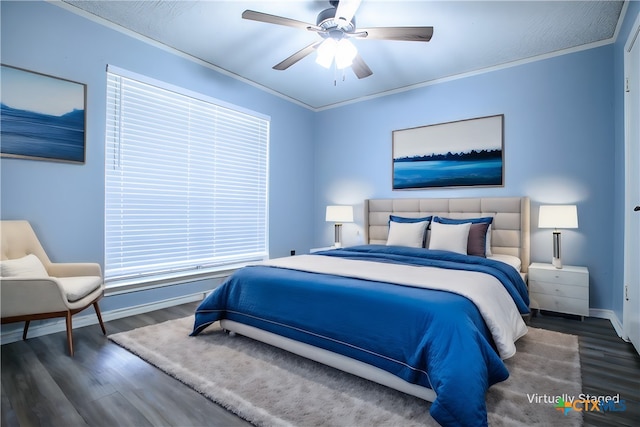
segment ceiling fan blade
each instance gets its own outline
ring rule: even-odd
[[[251,10],[245,10],[242,14],[242,18],[245,19],[268,23],[292,27],[302,29],[313,28],[317,28],[315,25],[292,19],[264,13]]]
[[[367,32],[365,39],[389,40],[408,41],[415,41],[428,42],[432,38],[433,32],[433,27],[380,27],[376,28],[359,28],[357,32]]]
[[[323,41],[319,41],[305,47],[287,58],[273,67],[273,69],[278,70],[284,70],[288,68],[302,59],[315,51],[322,42]]]
[[[337,22],[343,21],[345,25],[351,22],[356,12],[360,5],[362,0],[340,0],[337,6],[335,17]],[[337,25],[340,26],[340,24]]]
[[[373,74],[371,70],[359,54],[357,54],[353,61],[351,67],[353,71],[359,79],[365,78]]]

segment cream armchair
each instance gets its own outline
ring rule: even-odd
[[[73,357],[72,316],[92,305],[95,309],[102,331],[106,335],[105,329],[98,303],[104,294],[104,285],[100,265],[96,263],[52,263],[43,249],[30,224],[26,221],[1,221],[0,232],[1,243],[0,248],[0,274],[1,324],[24,321],[23,340],[26,339],[30,321],[59,317],[65,317],[69,353]]]

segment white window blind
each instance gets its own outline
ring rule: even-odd
[[[262,259],[267,256],[269,118],[226,105],[221,102],[109,66],[107,73],[107,107],[105,185],[105,281],[111,281],[200,269]]]

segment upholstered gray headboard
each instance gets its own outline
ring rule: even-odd
[[[513,255],[519,257],[522,262],[522,271],[526,273],[530,262],[530,202],[528,197],[505,197],[503,198],[423,198],[373,199],[365,200],[364,206],[365,210],[364,241],[373,244],[385,244],[387,239],[389,215],[395,215],[409,217],[422,217],[432,215],[437,215],[452,218],[468,218],[490,216],[494,217],[491,229],[491,249],[493,253]]]

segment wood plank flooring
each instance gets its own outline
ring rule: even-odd
[[[626,410],[618,412],[584,412],[584,425],[597,427],[630,426],[640,426],[640,357],[631,344],[625,342],[618,337],[609,320],[587,317],[581,322],[577,316],[565,316],[553,313],[544,313],[531,319],[530,326],[571,334],[579,336],[580,355],[583,385],[582,389],[583,393],[598,396],[614,396],[620,393],[620,398],[625,400]]]
[[[249,424],[141,359],[109,341],[102,333],[98,324],[74,330],[75,358],[67,356],[64,332],[5,345],[1,347],[2,369],[2,426],[167,426],[245,426]],[[105,323],[108,334],[128,330],[193,314],[198,303],[192,303]]]
[[[4,345],[1,349],[1,427],[31,426],[248,426],[246,422],[176,380],[111,342],[103,336],[98,324],[74,330],[75,358],[67,356],[66,337],[64,332]],[[599,395],[620,395],[627,405],[625,412],[585,413],[585,426],[637,426],[640,419],[640,359],[631,346],[618,338],[609,321],[587,317],[584,322],[574,319],[548,315],[541,315],[531,319],[530,326],[579,335],[584,393]],[[105,323],[108,333],[115,333],[190,315],[195,311],[196,302]]]

